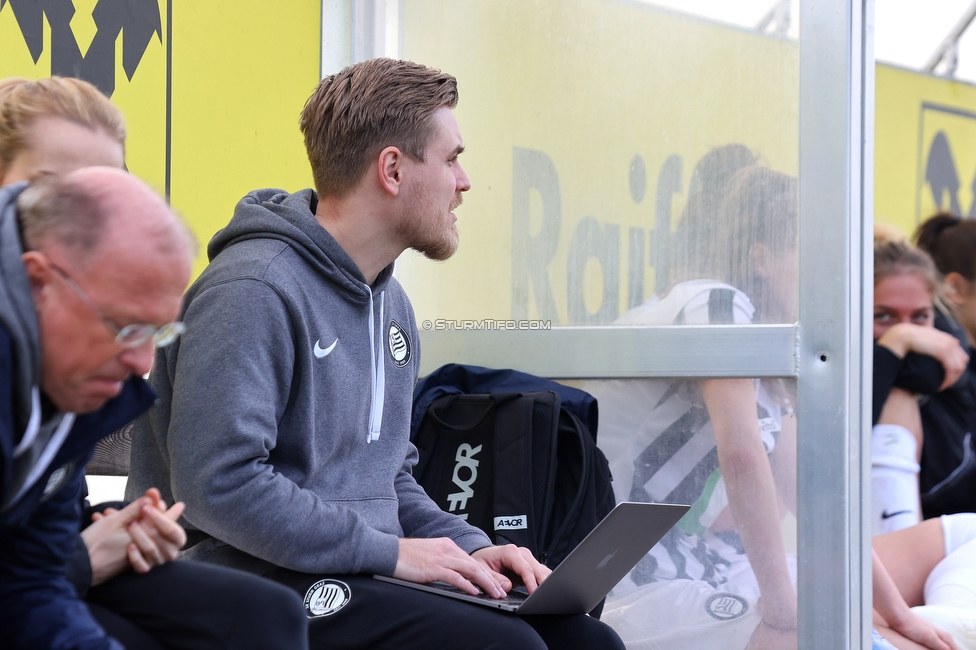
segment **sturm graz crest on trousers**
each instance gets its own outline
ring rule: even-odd
[[[51,40],[51,74],[81,78],[93,84],[110,98],[115,91],[116,43],[121,34],[122,40],[122,67],[131,81],[154,35],[162,43],[162,27],[158,0],[99,0],[91,14],[97,30],[87,52],[83,55],[70,24],[75,14],[75,8],[72,0],[0,0],[0,12],[9,4],[35,64],[43,52],[43,28],[45,16],[50,26]]]

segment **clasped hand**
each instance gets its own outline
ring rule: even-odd
[[[92,524],[81,531],[81,536],[88,550],[92,573],[92,586],[96,586],[129,568],[138,573],[146,573],[153,567],[174,560],[186,541],[186,533],[177,522],[184,509],[184,503],[177,503],[168,509],[157,488],[150,488],[146,494],[120,510],[109,508],[102,513],[93,513]]]

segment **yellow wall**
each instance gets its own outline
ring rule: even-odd
[[[314,0],[281,0],[271,3],[254,0],[175,0],[173,20],[173,172],[171,194],[173,205],[183,210],[204,242],[228,221],[237,201],[248,192],[259,187],[279,187],[293,192],[312,185],[311,174],[298,125],[300,111],[319,80],[320,1]]]
[[[166,68],[167,0],[159,0],[159,32],[153,33],[130,82],[122,68],[122,37],[116,38],[114,60],[116,70],[113,100],[127,117],[128,141],[126,155],[126,164],[132,172],[162,192],[165,181]],[[8,3],[0,11],[0,77],[17,76],[36,78],[50,75],[52,67],[52,33],[51,20],[45,14],[42,19],[42,42],[38,60],[35,65],[25,39],[33,35],[27,25],[22,33],[21,22],[28,23],[31,16],[15,13],[15,6],[20,9],[24,2],[18,4]],[[74,15],[69,24],[71,33],[67,36],[75,39],[81,55],[86,56],[97,28],[89,15],[96,3],[78,1]]]
[[[121,64],[126,30],[115,40],[115,87],[111,98],[125,113],[128,128],[127,167],[163,193],[167,178],[167,108],[171,117],[170,199],[174,207],[186,216],[203,245],[229,220],[236,202],[251,189],[274,186],[294,191],[311,185],[311,176],[297,123],[302,106],[319,79],[320,3],[316,0],[280,0],[272,4],[255,0],[172,0],[172,12],[166,0],[134,2],[150,11],[159,10],[161,32],[152,36],[130,82]],[[45,16],[42,54],[35,65],[11,2],[0,11],[0,77],[15,75],[37,78],[51,74],[51,19]],[[97,29],[90,15],[98,0],[76,0],[70,28],[82,56],[91,56],[87,48]],[[172,103],[167,107],[167,44],[172,36]],[[205,253],[202,247],[197,272],[205,266]]]
[[[767,166],[795,175],[798,168],[798,48],[795,42],[620,0],[406,0],[402,2],[402,56],[444,69],[459,79],[460,101],[456,113],[467,148],[461,160],[474,184],[457,213],[461,242],[457,255],[444,265],[434,265],[414,254],[403,255],[397,269],[413,300],[419,319],[467,319],[548,318],[556,325],[609,322],[627,310],[634,289],[645,299],[655,291],[655,267],[650,262],[652,236],[675,246],[670,236],[686,199],[691,172],[700,158],[715,147],[735,142],[749,146]],[[656,198],[668,166],[675,193],[665,192],[672,224],[657,228]],[[630,186],[631,165],[640,156],[644,193],[635,195]],[[548,281],[554,310],[548,314],[534,282]],[[643,239],[644,260],[630,254],[631,228]],[[540,190],[540,177],[558,180]],[[578,243],[589,239],[589,251]],[[578,308],[581,292],[585,313]]]
[[[513,241],[538,246],[543,227],[554,233],[552,255],[543,261],[554,307],[553,325],[575,322],[569,307],[570,283],[581,281],[587,314],[625,312],[632,289],[630,233],[638,230],[647,250],[657,228],[656,200],[663,171],[670,164],[675,188],[668,211],[673,229],[686,199],[691,169],[709,149],[731,142],[744,142],[769,166],[791,174],[797,171],[798,52],[795,43],[620,0],[493,0],[402,0],[402,56],[443,68],[458,77],[462,99],[456,113],[469,149],[462,160],[474,184],[458,214],[462,240],[458,255],[448,265],[434,265],[409,252],[401,259],[398,274],[410,286],[420,318],[539,318],[541,302],[520,265],[512,263]],[[126,31],[115,42],[115,86],[112,98],[126,115],[128,125],[127,166],[162,192],[167,184],[167,114],[171,119],[169,185],[172,204],[188,218],[203,245],[228,220],[238,199],[251,189],[276,185],[292,191],[312,184],[296,120],[319,74],[320,3],[314,0],[207,0],[143,0],[142,5],[159,10],[159,33],[152,34],[130,81],[121,66]],[[973,207],[976,176],[976,90],[975,86],[878,64],[877,70],[875,186],[875,217],[908,231],[938,207],[926,171],[935,140],[948,144],[935,159],[942,207],[956,206],[967,216]],[[44,17],[39,58],[35,65],[11,3],[0,9],[0,76],[40,77],[51,73],[52,21]],[[83,56],[98,30],[90,15],[99,0],[76,0],[70,30]],[[596,228],[608,242],[602,258],[571,255],[573,237],[583,228]],[[656,268],[647,258],[641,267],[642,297],[652,294]],[[548,194],[537,184],[543,171],[556,181]],[[643,180],[643,192],[635,192],[630,181],[635,174]],[[171,73],[171,104],[167,105],[167,72]],[[172,66],[167,65],[167,45],[172,42]],[[638,157],[644,170],[631,169]]]
[[[875,219],[893,224],[910,235],[918,224],[938,209],[952,209],[955,205],[963,216],[975,216],[973,186],[976,181],[976,85],[878,64],[876,74],[875,175]]]

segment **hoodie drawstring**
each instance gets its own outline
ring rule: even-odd
[[[24,495],[40,478],[48,468],[65,441],[72,427],[76,417],[74,413],[69,412],[63,414],[47,444],[34,463],[23,484],[10,501],[2,509],[7,510],[19,501]],[[37,400],[32,393],[32,412],[30,416],[30,420],[37,423],[39,428],[39,418],[34,420],[34,412],[40,412],[39,390],[35,386],[32,391],[37,391]],[[25,437],[36,438],[37,431],[26,431]],[[20,448],[15,457],[21,455],[26,452],[27,448]]]
[[[371,361],[371,401],[369,421],[369,429],[366,442],[369,443],[379,439],[381,429],[385,398],[385,361],[382,324],[384,323],[384,305],[385,291],[381,291],[379,295],[380,300],[379,321],[381,326],[377,333],[374,322],[373,295],[370,286],[365,285],[370,297],[369,331],[370,339]]]

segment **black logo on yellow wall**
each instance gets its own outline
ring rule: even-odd
[[[937,210],[949,210],[958,215],[972,218],[976,217],[976,113],[953,107],[945,106],[926,102],[922,104],[919,139],[919,170],[916,218],[922,221]]]
[[[9,4],[35,65],[43,52],[43,28],[45,16],[50,27],[51,39],[51,67],[50,74],[82,78],[92,83],[110,97],[115,91],[116,41],[122,36],[122,66],[128,79],[132,80],[151,40],[155,37],[162,43],[162,27],[158,0],[98,0],[91,14],[96,28],[94,36],[87,50],[83,54],[71,24],[77,10],[71,0],[0,0],[0,12]]]

